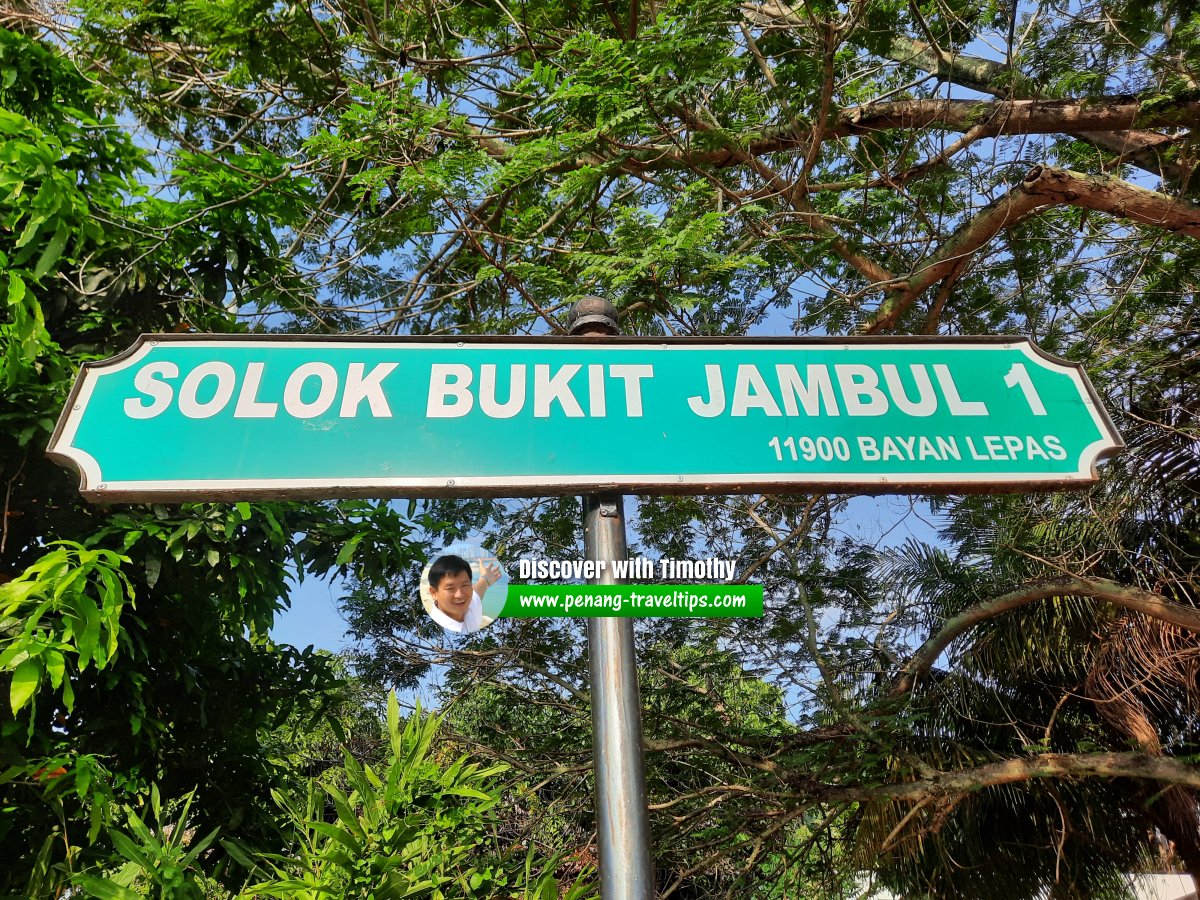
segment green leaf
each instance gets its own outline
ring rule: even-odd
[[[26,287],[24,281],[14,272],[9,272],[9,278],[7,296],[7,303],[10,308],[14,308],[18,307],[23,303],[26,293]]]
[[[61,256],[67,241],[70,231],[67,224],[64,220],[59,225],[53,236],[47,244],[39,258],[33,273],[35,279],[40,279],[57,263]]]
[[[141,895],[108,879],[81,874],[74,877],[74,883],[98,900],[144,900]]]
[[[52,687],[59,688],[63,681],[65,666],[65,660],[63,655],[60,651],[51,649],[44,654],[44,665]]]
[[[30,657],[29,651],[26,645],[26,640],[22,639],[14,642],[2,653],[0,653],[0,671],[11,669],[21,662]]]
[[[155,855],[161,854],[162,848],[161,844],[139,816],[131,810],[127,809],[127,818],[130,828],[146,848]],[[120,853],[130,860],[149,867],[150,864],[144,850],[137,845],[127,836],[120,832],[113,831],[110,836]],[[144,864],[138,860],[148,860]]]
[[[0,773],[0,785],[5,784],[20,776],[27,775],[29,771],[29,767],[24,764],[17,764],[9,767]]]
[[[361,857],[363,853],[363,845],[354,836],[344,829],[329,823],[315,821],[310,823],[310,827],[316,832],[342,845],[356,857]]]
[[[366,532],[359,532],[349,539],[339,552],[334,564],[340,566],[349,562],[353,557],[358,545],[366,535]]]
[[[77,766],[75,784],[78,796],[82,798],[86,796],[93,779],[94,771],[91,765],[85,764]]]
[[[475,789],[463,786],[456,786],[443,789],[442,793],[445,795],[466,797],[475,799],[488,800],[492,799],[489,795]]]
[[[399,712],[398,700],[394,691],[389,691],[387,700],[386,721],[388,733],[391,737],[394,745],[398,739],[400,731]],[[418,706],[418,716],[420,711]]]
[[[360,824],[352,806],[345,794],[332,785],[323,785],[333,802],[339,819],[359,840],[365,840],[368,836]]]
[[[248,870],[252,871],[256,869],[258,865],[255,861],[237,841],[230,839],[221,838],[218,842],[234,861]]]
[[[79,656],[79,667],[81,672],[86,670],[91,662],[95,661],[99,667],[103,661],[97,655],[101,634],[100,613],[92,599],[83,595],[76,595],[68,599],[68,605],[75,612],[79,622],[76,630],[75,641]]]
[[[42,669],[37,659],[26,659],[14,671],[10,688],[10,705],[14,715],[28,703],[36,691],[40,681]]]
[[[183,862],[189,865],[202,853],[209,847],[216,838],[220,830],[220,827],[215,828],[202,838],[193,841],[187,853],[183,858]],[[176,826],[176,831],[180,833],[181,841],[186,833],[182,819]]]
[[[147,555],[145,562],[145,567],[146,583],[149,588],[153,588],[156,584],[161,574],[162,562],[161,557],[156,554]]]

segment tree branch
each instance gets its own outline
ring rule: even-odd
[[[889,49],[882,54],[886,59],[930,73],[943,81],[1001,98],[1036,99],[1045,87],[998,61],[947,52],[933,44],[898,34],[893,36]],[[1176,141],[1172,137],[1142,130],[1128,130],[1121,134],[1109,133],[1105,130],[1069,131],[1074,137],[1120,156],[1124,160],[1160,177],[1181,179],[1191,171],[1164,160],[1160,153]],[[741,7],[751,22],[769,28],[804,26],[803,19],[784,3],[770,0],[761,3],[745,2]]]
[[[810,203],[800,185],[789,182],[752,152],[735,147],[730,150],[731,160],[745,164],[763,179],[771,192],[782,197],[810,228],[829,239],[831,249],[872,284],[891,283],[897,279],[890,272],[874,260],[855,250]],[[716,127],[695,116],[689,115],[685,109],[678,112],[693,130],[711,133]],[[690,153],[687,157],[689,164],[696,158]]]
[[[923,802],[930,799],[969,794],[991,787],[1046,778],[1138,778],[1195,788],[1200,787],[1200,766],[1193,766],[1168,757],[1158,757],[1136,752],[1067,754],[1050,753],[1001,761],[972,768],[942,773],[922,780],[870,787],[809,785],[814,800],[825,802],[866,802],[888,800]]]
[[[1086,175],[1050,166],[1034,166],[1017,187],[988,205],[957,230],[928,261],[913,273],[905,284],[888,296],[873,316],[859,327],[860,332],[870,334],[894,327],[899,318],[928,287],[943,279],[955,280],[973,255],[1003,229],[1009,227],[1040,208],[1059,205],[1073,205],[1104,212],[1139,223],[1200,239],[1200,207],[1161,193],[1148,190],[1114,177],[1099,175]]]
[[[1037,601],[1064,596],[1086,597],[1106,602],[1194,632],[1200,632],[1200,610],[1173,602],[1161,595],[1105,579],[1068,577],[1028,584],[1016,590],[977,604],[948,619],[939,632],[928,639],[909,660],[897,677],[891,689],[892,696],[908,692],[918,678],[925,674],[937,659],[957,637],[982,622]]]
[[[1084,100],[954,100],[932,99],[891,101],[846,108],[831,115],[820,133],[821,140],[864,135],[888,129],[932,129],[970,133],[972,140],[1002,136],[1044,134],[1077,134],[1084,130],[1127,133],[1136,126],[1200,127],[1200,98],[1148,103],[1129,95],[1114,95]],[[689,120],[688,126],[713,135],[722,134],[727,146],[708,150],[681,148],[678,141],[624,148],[624,159],[613,160],[613,154],[588,153],[549,165],[548,173],[570,172],[583,165],[610,166],[615,160],[628,173],[706,166],[721,167],[743,164],[747,158],[792,151],[811,151],[815,129],[788,125],[765,129],[761,137],[742,146],[732,134],[719,133],[716,125]],[[464,135],[479,142],[490,156],[503,163],[514,151],[503,130],[487,133],[476,130],[476,134]],[[1118,136],[1122,147],[1127,147],[1127,137]]]
[[[1033,99],[1044,90],[1042,86],[998,62],[977,57],[954,54],[939,54],[930,44],[897,34],[885,56],[893,61],[912,66],[935,75],[940,79],[995,97]],[[1176,141],[1171,137],[1143,130],[1132,130],[1118,134],[1096,131],[1077,132],[1074,136],[1088,143],[1119,155],[1125,160],[1151,173],[1166,177],[1182,178],[1185,173],[1183,167],[1165,161],[1160,153]]]
[[[1036,166],[1026,175],[1022,188],[1036,196],[1048,199],[1056,204],[1070,204],[1104,212],[1139,223],[1200,239],[1200,207],[1169,195],[1149,190],[1117,178],[1103,175],[1085,175],[1056,167]]]
[[[1130,95],[1113,95],[1080,101],[1075,99],[1039,100],[959,100],[925,99],[892,101],[847,108],[831,119],[826,131],[827,137],[848,137],[888,129],[910,129],[932,128],[964,132],[980,126],[982,137],[1035,134],[1076,133],[1083,131],[1127,132],[1136,126],[1193,127],[1200,125],[1200,101],[1193,98],[1150,104]],[[809,134],[792,134],[790,127],[767,131],[763,138],[749,145],[750,153],[761,154],[803,146]],[[692,154],[693,161],[702,155]]]

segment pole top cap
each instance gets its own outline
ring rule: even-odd
[[[586,295],[578,300],[572,307],[568,315],[568,334],[575,335],[587,332],[602,332],[606,334],[615,335],[620,333],[616,309],[607,299],[594,295]]]

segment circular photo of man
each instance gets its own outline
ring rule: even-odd
[[[470,634],[492,623],[503,607],[509,579],[496,558],[471,545],[454,545],[430,561],[423,573],[421,585],[422,602],[427,614],[447,631],[460,634]]]

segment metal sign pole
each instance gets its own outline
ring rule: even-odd
[[[590,618],[588,622],[589,656],[601,900],[650,900],[654,894],[644,770],[640,703],[632,622],[625,618]],[[591,584],[617,584],[609,561],[628,558],[622,495],[617,494],[589,495],[582,497],[585,551],[587,559],[608,562]],[[617,334],[616,309],[600,297],[585,297],[576,304],[571,313],[571,334]]]

